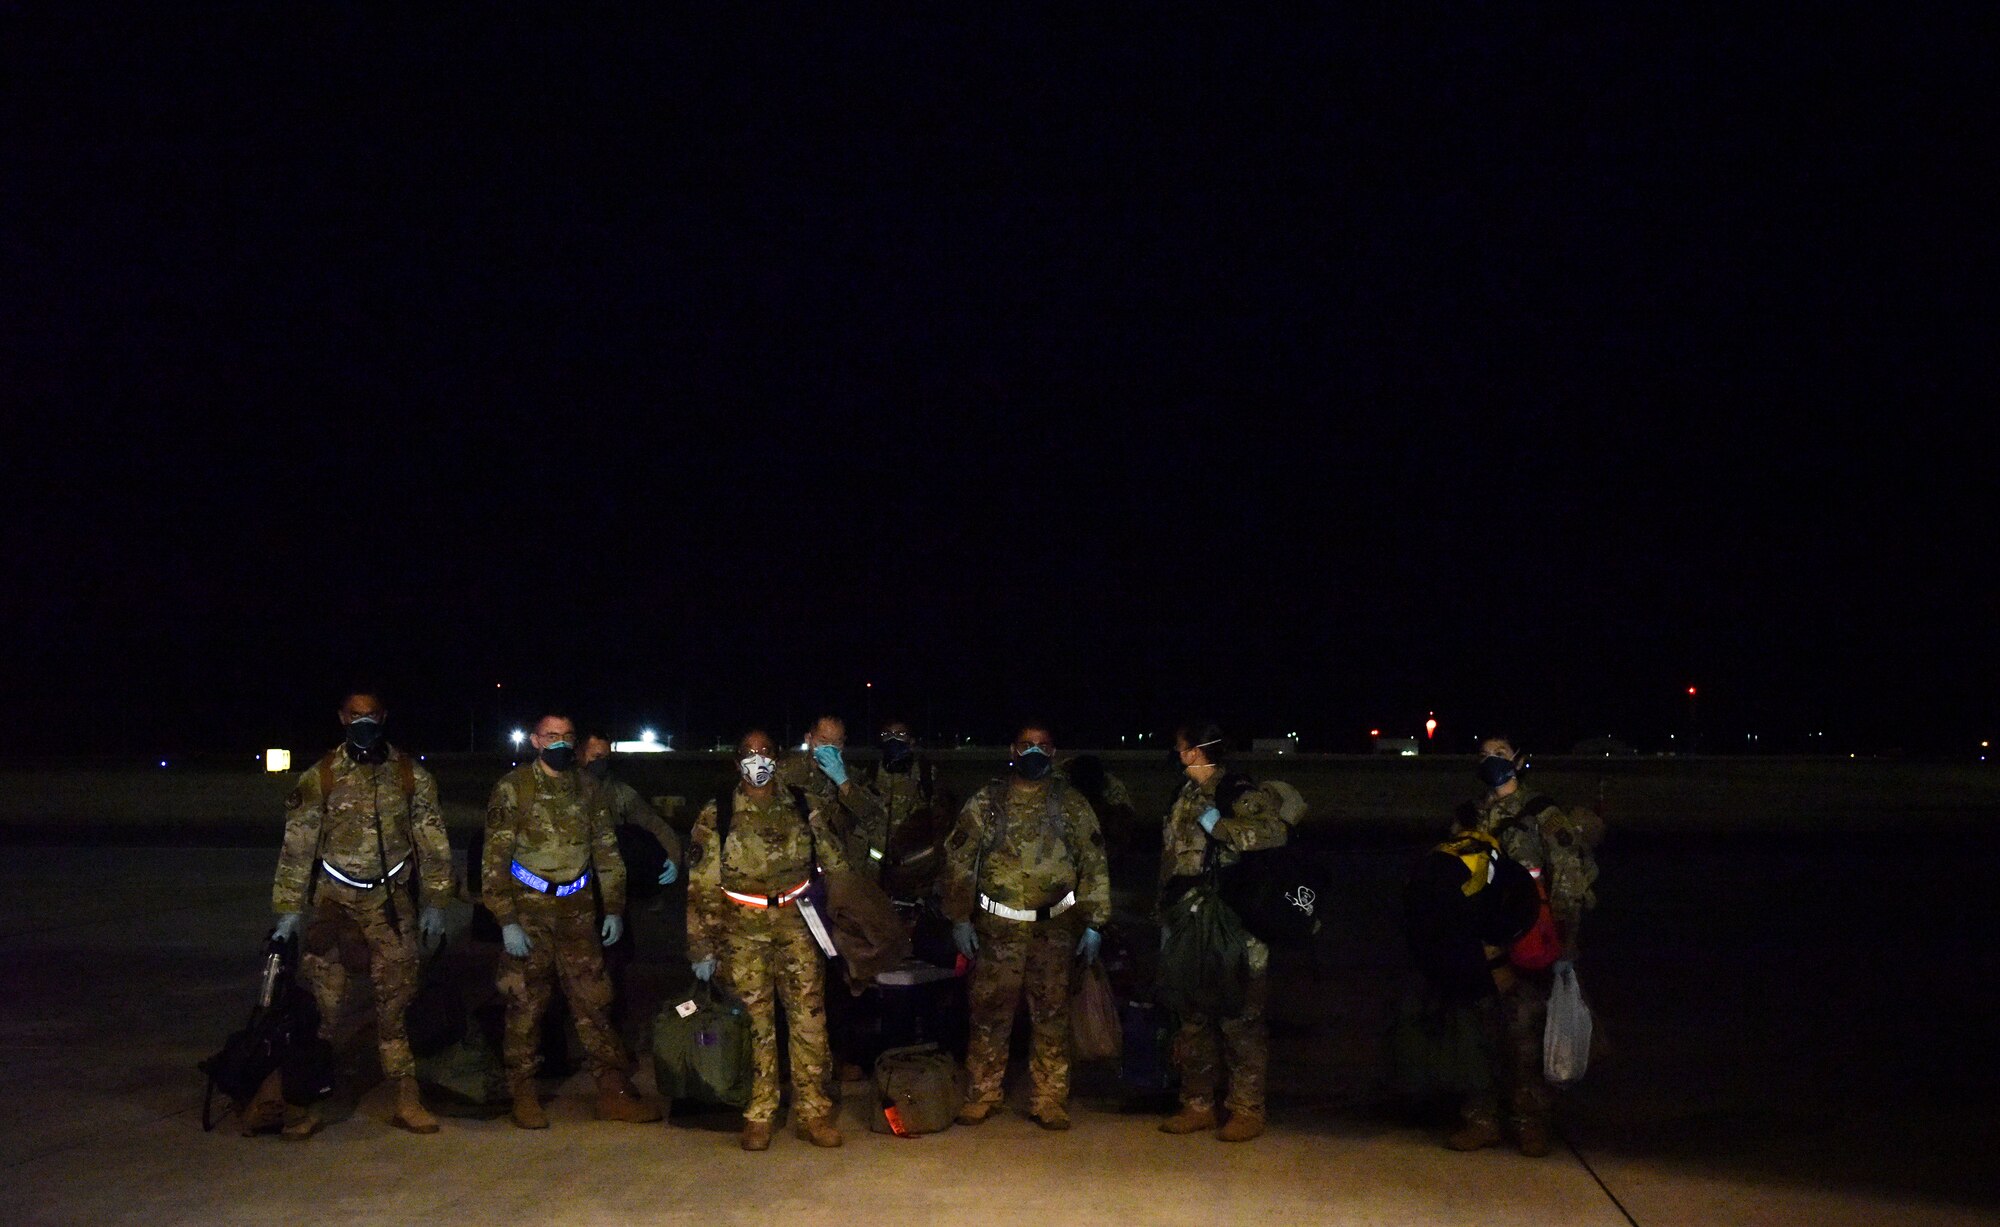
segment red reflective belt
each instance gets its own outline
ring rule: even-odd
[[[760,908],[781,907],[793,902],[807,890],[811,882],[810,876],[794,888],[774,896],[752,895],[723,888],[723,893],[731,900],[741,905]]]

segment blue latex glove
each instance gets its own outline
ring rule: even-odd
[[[624,933],[624,925],[621,915],[605,915],[602,922],[601,929],[602,945],[608,947],[616,943]]]
[[[1204,831],[1212,835],[1221,818],[1219,811],[1216,807],[1211,806],[1198,817],[1198,821]]]
[[[658,879],[659,885],[670,885],[677,881],[679,874],[678,864],[670,860],[665,862]]]
[[[442,908],[430,906],[421,909],[419,920],[419,930],[424,940],[434,942],[443,938],[445,929],[445,916]]]
[[[717,960],[713,957],[708,957],[692,964],[692,971],[697,980],[705,983],[711,980],[717,968]]]
[[[1086,964],[1094,963],[1098,958],[1102,942],[1101,934],[1093,927],[1086,927],[1082,934],[1076,949],[1076,954]]]
[[[509,923],[502,928],[503,947],[508,955],[518,958],[526,958],[533,946],[523,928],[519,925]]]
[[[953,939],[960,953],[968,958],[973,957],[978,947],[976,932],[970,920],[954,923],[952,933]]]
[[[844,786],[848,781],[848,775],[843,762],[841,748],[830,744],[822,744],[813,750],[813,757],[828,777],[838,786]]]
[[[296,912],[290,912],[279,915],[272,931],[272,937],[279,939],[289,938],[297,935],[301,931],[303,920],[302,913]]]

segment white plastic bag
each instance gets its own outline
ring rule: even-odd
[[[1566,960],[1554,963],[1552,987],[1548,1001],[1544,1037],[1544,1077],[1551,1085],[1564,1086],[1578,1082],[1586,1072],[1591,1041],[1592,1020],[1572,963]]]

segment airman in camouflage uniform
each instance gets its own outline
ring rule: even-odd
[[[1574,959],[1582,912],[1594,904],[1595,863],[1589,852],[1602,833],[1601,820],[1588,811],[1564,811],[1521,789],[1516,773],[1520,756],[1509,738],[1497,737],[1482,741],[1480,771],[1490,790],[1471,809],[1474,828],[1495,836],[1506,855],[1528,869],[1544,884],[1566,959]],[[1521,1153],[1542,1156],[1552,1150],[1554,1094],[1543,1074],[1543,1036],[1554,969],[1530,971],[1503,964],[1493,973],[1497,992],[1478,1004],[1495,1058],[1494,1083],[1507,1091],[1510,1120]],[[1462,1109],[1463,1126],[1446,1141],[1453,1150],[1473,1150],[1498,1143],[1502,1139],[1499,1090],[1470,1095]]]
[[[302,972],[320,1011],[322,1036],[333,1039],[341,1023],[350,970],[368,973],[373,985],[379,1053],[383,1074],[397,1083],[399,1103],[391,1122],[416,1133],[436,1132],[439,1123],[422,1105],[404,1018],[419,981],[419,929],[432,938],[443,932],[443,911],[452,894],[452,865],[434,777],[415,760],[380,739],[385,713],[377,696],[359,693],[346,696],[339,714],[349,739],[300,776],[286,803],[285,833],[272,896],[281,936],[299,932],[305,910],[312,908],[312,923],[304,928]],[[317,1113],[308,1112],[285,1127],[288,1137],[308,1136],[321,1125]],[[420,881],[424,905],[421,915],[411,904],[412,884]]]
[[[1094,960],[1101,941],[1099,930],[1110,917],[1110,891],[1102,836],[1092,808],[1079,792],[1052,778],[1054,741],[1045,728],[1022,728],[1013,746],[1012,778],[989,785],[968,800],[946,845],[947,872],[944,906],[962,952],[975,959],[970,986],[971,1033],[967,1058],[968,1100],[958,1119],[968,1125],[985,1120],[1002,1101],[1009,1040],[1017,1003],[1025,991],[1034,1034],[1029,1066],[1031,1115],[1047,1129],[1068,1129],[1069,1059],[1068,1028],[1072,957]]]
[[[1268,999],[1269,947],[1253,936],[1247,938],[1245,1004],[1242,1014],[1218,1020],[1194,1013],[1182,1016],[1177,1048],[1181,1055],[1181,1109],[1160,1125],[1163,1132],[1182,1135],[1217,1127],[1215,1096],[1226,1059],[1229,1089],[1225,1105],[1230,1119],[1217,1135],[1224,1141],[1246,1141],[1263,1132],[1269,1044],[1264,1012]],[[1202,874],[1212,844],[1218,869],[1234,863],[1243,853],[1280,846],[1288,842],[1290,828],[1280,815],[1281,797],[1267,785],[1231,790],[1223,814],[1217,788],[1225,782],[1225,743],[1221,730],[1211,723],[1196,723],[1176,732],[1176,755],[1187,777],[1164,822],[1160,880],[1163,907],[1172,881]]]
[[[689,836],[688,953],[698,979],[720,976],[720,983],[744,1004],[752,1025],[754,1058],[752,1090],[740,1141],[745,1150],[766,1150],[780,1102],[776,1009],[781,1002],[787,1019],[795,1133],[819,1147],[838,1147],[842,1140],[833,1122],[835,1107],[827,1091],[829,1067],[823,953],[802,914],[800,895],[815,871],[815,854],[824,868],[845,868],[845,856],[817,804],[799,805],[799,791],[777,783],[774,745],[762,730],[752,730],[738,744],[740,783],[732,790],[726,847],[718,844],[719,800],[708,802],[697,818]]]
[[[660,1119],[658,1109],[642,1100],[626,1076],[629,1060],[609,1020],[612,993],[601,950],[622,934],[626,876],[610,818],[593,780],[574,769],[574,726],[565,716],[549,715],[539,720],[533,740],[538,757],[501,778],[488,801],[482,873],[482,899],[502,928],[504,949],[496,982],[507,1002],[504,1053],[513,1100],[513,1120],[522,1128],[547,1128],[533,1082],[538,1064],[538,1025],[559,977],[598,1089],[596,1108],[599,1118],[640,1122]],[[591,888],[593,876],[605,914],[600,925]]]
[[[682,858],[682,842],[679,833],[628,783],[610,771],[610,741],[599,733],[587,734],[579,759],[579,766],[596,781],[602,800],[613,821],[614,827],[629,824],[643,830],[657,841],[665,852],[667,864],[676,871],[662,874],[661,885],[671,884],[677,876],[677,867]]]
[[[866,780],[866,787],[877,803],[859,818],[849,856],[856,868],[866,867],[895,898],[909,901],[928,895],[943,866],[942,843],[948,831],[949,791],[938,788],[931,763],[917,755],[914,736],[906,722],[892,720],[884,725],[879,738],[883,757]]]
[[[845,723],[833,715],[819,717],[806,739],[806,751],[788,756],[778,766],[777,782],[782,788],[803,790],[832,833],[851,854],[865,838],[863,831],[877,827],[884,821],[881,800],[853,775],[844,758],[846,734]]]

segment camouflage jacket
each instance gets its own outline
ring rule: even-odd
[[[768,798],[752,798],[740,785],[735,791],[727,847],[717,850],[718,804],[712,799],[696,818],[688,839],[688,958],[694,963],[718,953],[732,913],[746,908],[723,895],[723,888],[768,897],[790,890],[811,876],[816,860],[823,869],[848,867],[841,843],[828,828],[822,811],[814,806],[802,817],[793,790],[781,786]]]
[[[273,887],[273,910],[279,914],[304,911],[317,860],[324,860],[346,876],[373,882],[414,853],[425,906],[445,907],[452,895],[452,864],[434,776],[393,746],[381,764],[354,763],[342,746],[301,775],[286,801],[285,833]],[[406,769],[414,785],[407,800],[402,786]],[[331,790],[322,791],[322,765],[331,777]]]
[[[1189,778],[1180,789],[1163,824],[1163,847],[1159,879],[1161,887],[1174,877],[1201,874],[1210,839],[1198,820],[1215,802],[1216,789],[1226,776],[1219,771],[1203,784]],[[1291,827],[1280,817],[1281,799],[1268,785],[1260,785],[1242,793],[1217,823],[1212,837],[1217,844],[1216,866],[1225,867],[1237,861],[1242,853],[1281,846],[1288,842]]]
[[[834,784],[809,753],[799,752],[788,756],[780,762],[776,777],[781,788],[804,790],[832,833],[844,841],[858,841],[862,832],[882,823],[881,801],[862,781],[858,766],[850,762],[848,766],[850,787],[844,790]]]
[[[482,873],[482,900],[501,925],[512,923],[520,897],[534,893],[514,879],[509,868],[513,861],[552,883],[568,883],[588,871],[594,872],[599,899],[606,914],[623,914],[625,906],[625,870],[617,845],[613,820],[595,781],[573,769],[551,777],[536,760],[514,769],[497,783],[488,801]]]
[[[1598,871],[1591,851],[1603,831],[1601,821],[1588,811],[1567,811],[1519,788],[1505,797],[1489,795],[1475,804],[1476,829],[1494,835],[1507,855],[1540,875],[1548,889],[1552,914],[1572,927],[1583,911],[1595,905],[1593,886]]]
[[[677,831],[652,808],[631,785],[611,774],[598,784],[615,825],[631,824],[648,832],[661,844],[669,860],[682,861],[682,841]]]
[[[876,860],[901,836],[906,835],[912,821],[935,825],[938,792],[933,782],[926,787],[928,764],[918,761],[909,772],[889,772],[876,765],[866,779],[866,786],[876,803],[857,825],[857,843],[865,844],[865,854]]]
[[[1089,926],[1102,926],[1110,919],[1110,893],[1103,837],[1091,806],[1079,791],[1053,780],[1020,789],[1003,780],[977,791],[962,809],[956,827],[946,843],[947,861],[944,907],[953,921],[968,920],[978,908],[978,893],[1013,908],[1034,909],[1054,904],[1074,888],[1079,912]],[[1056,788],[1060,811],[1053,818],[1048,811],[1049,788]]]

